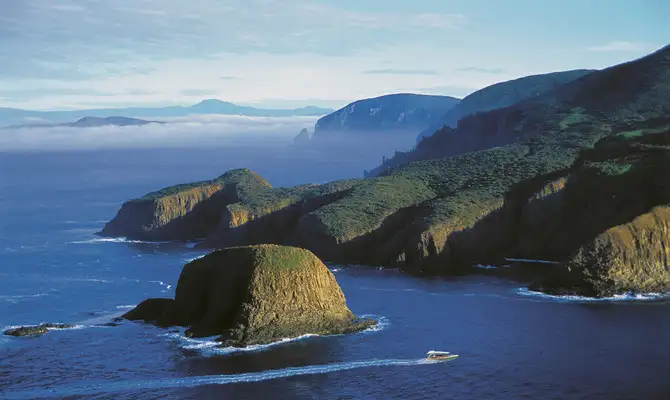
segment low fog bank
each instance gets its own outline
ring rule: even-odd
[[[246,144],[273,145],[289,144],[301,128],[314,124],[318,117],[256,117],[217,115],[201,115],[197,116],[170,118],[155,118],[150,120],[165,122],[167,124],[149,124],[140,126],[64,127],[29,127],[0,129],[0,151],[7,152],[86,150],[143,148],[205,147]]]
[[[64,186],[79,187],[82,179],[95,182],[102,191],[109,185],[121,184],[129,174],[146,177],[146,184],[121,196],[135,196],[170,185],[213,178],[235,168],[249,168],[258,172],[277,187],[311,183],[323,183],[339,179],[362,178],[365,170],[370,170],[380,165],[382,158],[392,156],[395,150],[409,149],[412,144],[411,136],[352,134],[328,137],[322,140],[301,145],[294,144],[293,140],[301,129],[314,124],[315,117],[252,117],[211,115],[194,118],[162,119],[166,124],[121,127],[111,126],[88,128],[60,127],[42,128],[0,129],[0,168],[3,172],[7,189],[17,190],[34,185],[40,185],[40,179],[49,179],[52,170]],[[64,181],[63,169],[72,178],[70,183]]]

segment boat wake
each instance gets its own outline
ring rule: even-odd
[[[624,302],[641,301],[656,301],[666,299],[670,299],[670,292],[666,293],[629,293],[599,298],[571,295],[553,295],[541,292],[533,291],[526,288],[520,288],[515,291],[520,295],[534,297],[552,301],[571,302],[613,302],[620,301]]]
[[[3,394],[3,398],[8,399],[43,397],[61,397],[81,395],[85,395],[143,390],[194,387],[209,385],[223,385],[258,382],[277,379],[299,376],[323,374],[365,368],[403,366],[415,366],[435,363],[424,359],[373,359],[368,360],[336,363],[286,368],[259,372],[223,375],[199,376],[161,379],[113,382],[102,382],[94,383],[89,381],[76,385],[60,386],[56,388],[9,392]]]

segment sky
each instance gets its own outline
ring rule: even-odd
[[[0,107],[56,110],[122,106],[192,104],[209,97],[257,107],[289,108],[314,105],[337,108],[355,100],[401,91],[461,97],[491,84],[532,74],[580,68],[602,68],[637,58],[670,43],[670,29],[667,25],[670,1],[661,0],[359,0],[0,0]]]

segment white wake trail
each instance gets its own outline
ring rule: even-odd
[[[3,395],[5,399],[11,399],[41,397],[57,397],[103,393],[123,392],[141,390],[192,387],[207,385],[224,385],[257,382],[299,376],[323,374],[364,368],[402,366],[413,366],[438,363],[434,361],[428,361],[424,359],[375,359],[371,360],[336,363],[329,364],[286,368],[259,372],[223,375],[201,376],[131,381],[89,383],[80,385],[64,386],[48,389],[7,393]]]

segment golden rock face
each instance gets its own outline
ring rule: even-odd
[[[175,299],[149,299],[124,316],[128,319],[150,321],[166,326],[175,325],[188,326],[187,334],[196,337],[221,335],[220,340],[228,345],[241,346],[266,343],[307,334],[339,334],[353,332],[369,327],[374,321],[357,319],[347,306],[345,297],[331,271],[310,251],[298,248],[274,245],[257,245],[222,249],[185,265],[177,285]]]
[[[584,280],[591,284],[598,295],[606,295],[629,291],[646,292],[664,292],[670,289],[670,206],[659,206],[627,223],[610,228],[582,247],[568,264],[568,268],[582,275]]]

